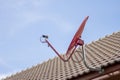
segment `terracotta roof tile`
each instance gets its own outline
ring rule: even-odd
[[[60,58],[56,57],[52,59],[50,59],[46,62],[41,63],[43,64],[39,64],[30,68],[15,74],[3,80],[62,80],[71,79],[80,76],[82,76],[91,72],[84,64],[83,62],[79,62],[83,59],[82,57],[81,50],[80,46],[75,52],[71,59],[67,62],[63,62]],[[85,46],[87,64],[91,67],[105,67],[113,65],[117,62],[120,62],[120,32],[116,32],[118,33],[113,33],[112,35],[106,36],[105,37],[86,45]],[[65,55],[61,55],[64,57],[65,57]]]

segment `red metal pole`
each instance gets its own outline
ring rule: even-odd
[[[63,58],[56,50],[49,42],[46,38],[45,41],[48,45],[49,46],[53,49],[53,50],[59,57],[59,58],[65,62],[66,62],[70,59],[78,45],[76,45],[69,57],[66,59]]]

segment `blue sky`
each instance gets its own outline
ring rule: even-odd
[[[91,0],[93,1],[87,0],[0,0],[0,77],[3,77],[10,74],[20,71],[37,64],[46,61],[50,58],[57,56],[49,47],[45,44],[40,43],[39,39],[42,34],[46,34],[49,35],[49,39],[50,41],[60,53],[65,53],[70,42],[74,34],[78,28],[82,21],[86,16],[90,16],[85,27],[84,31],[82,35],[82,39],[86,42],[84,43],[89,43],[92,41],[98,40],[98,39],[114,32],[120,31],[120,5],[120,0]]]

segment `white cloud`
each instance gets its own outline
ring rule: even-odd
[[[11,68],[1,57],[0,60],[0,66],[1,66],[7,69],[11,69]],[[11,73],[6,73],[8,74],[0,74],[0,80],[3,78],[4,78],[11,75]]]
[[[52,3],[52,1],[46,0],[16,0],[18,1],[14,0],[10,0],[12,1],[7,1],[5,4],[5,2],[3,3],[4,7],[6,7],[11,11],[12,9],[12,12],[9,12],[13,15],[8,15],[13,17],[14,18],[10,21],[6,23],[10,26],[6,26],[6,32],[3,33],[5,34],[7,33],[9,37],[11,37],[25,29],[29,27],[29,25],[38,21],[40,22],[41,21],[49,21],[56,24],[59,29],[64,32],[68,32],[72,30],[73,26],[71,26],[71,24],[69,22],[65,21],[63,17],[55,13],[52,14],[46,10],[50,9],[49,8],[49,7]]]
[[[21,71],[19,70],[15,70],[7,73],[1,74],[0,75],[0,80],[4,79],[11,76],[12,75],[16,74],[18,71]]]
[[[0,27],[2,32],[2,34],[4,34],[8,33],[9,36],[13,36],[17,31],[17,30],[21,29],[20,30],[25,28],[28,24],[37,20],[38,14],[36,17],[36,13],[40,13],[38,12],[40,11],[47,7],[51,2],[48,0],[10,0],[10,1],[8,0],[6,1],[0,1],[0,11],[5,14],[0,15],[3,16],[4,20],[4,22],[7,24],[0,24],[0,26],[4,26],[3,27]],[[5,28],[2,28],[5,27],[6,31],[3,32],[2,30]],[[3,19],[0,20],[3,21]],[[9,17],[6,17],[7,16]]]
[[[45,21],[47,22],[48,21],[58,26],[55,26],[62,31],[67,33],[71,31],[72,29],[73,31],[73,27],[72,24],[71,24],[65,20],[64,19],[64,18],[59,15],[55,14],[48,14],[50,15],[46,14],[41,14],[33,12],[31,12],[27,11],[29,12],[25,12],[21,14],[20,14],[17,16],[20,21],[15,23],[11,28],[9,32],[10,37],[11,36],[15,36],[13,35],[20,31],[29,27],[29,25],[36,22]],[[55,16],[56,15],[58,16]]]
[[[7,77],[7,76],[11,76],[8,74],[0,74],[0,80],[1,80]]]

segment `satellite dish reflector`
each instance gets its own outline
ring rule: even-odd
[[[81,41],[81,36],[85,25],[87,20],[88,20],[89,16],[87,16],[83,21],[82,23],[75,34],[75,35],[72,40],[69,46],[67,52],[66,50],[66,54],[68,58],[66,59],[63,58],[57,51],[50,43],[47,39],[48,39],[48,36],[47,35],[43,35],[40,39],[41,42],[43,43],[47,43],[48,45],[49,46],[50,46],[57,55],[65,62],[69,60],[76,49],[78,45],[80,46],[84,45],[84,41],[82,39]],[[42,38],[46,39],[44,40],[44,42]],[[68,55],[69,53],[69,57]]]
[[[66,53],[66,55],[70,54],[69,50],[70,52],[73,48],[74,47],[78,45],[81,45],[81,47],[84,43],[84,41],[80,39],[84,28],[87,21],[89,17],[88,15],[83,21],[79,28],[75,34],[70,44]]]

